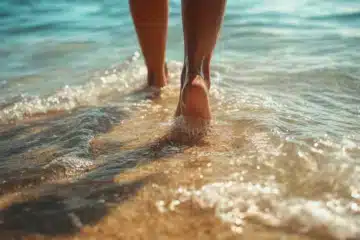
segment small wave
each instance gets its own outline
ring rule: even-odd
[[[232,224],[232,230],[241,233],[245,225],[247,220],[256,221],[271,227],[282,228],[286,228],[303,234],[307,233],[319,236],[324,236],[339,239],[358,239],[360,236],[360,219],[358,215],[360,211],[359,203],[337,199],[330,199],[322,201],[299,198],[284,198],[280,186],[273,183],[260,184],[258,183],[245,182],[241,183],[228,181],[230,182],[219,182],[206,185],[199,190],[188,190],[181,188],[178,189],[179,198],[181,202],[191,200],[197,203],[204,208],[214,208],[217,216],[224,221]]]
[[[0,129],[0,194],[10,191],[36,185],[59,178],[77,176],[91,169],[97,165],[97,160],[94,154],[91,142],[96,134],[103,133],[109,131],[115,123],[124,117],[124,113],[115,108],[92,108],[88,109],[79,109],[71,114],[64,114],[51,118],[50,117],[43,119],[13,126],[6,125],[6,127]]]
[[[360,11],[353,11],[351,12],[346,12],[333,14],[323,15],[313,16],[309,17],[309,19],[316,20],[339,20],[343,21],[354,20],[360,20]]]
[[[1,103],[2,109],[0,109],[0,123],[7,123],[27,118],[40,113],[45,114],[50,111],[68,111],[83,106],[93,106],[101,103],[102,98],[105,98],[112,94],[123,94],[143,85],[144,81],[142,81],[146,71],[144,67],[136,64],[136,60],[139,58],[139,54],[136,52],[120,65],[106,70],[101,73],[95,73],[89,80],[88,84],[77,86],[69,86],[67,85],[53,94],[48,96],[30,96],[25,94],[12,98],[10,102]]]
[[[6,32],[4,31],[6,34],[27,34],[35,32],[45,31],[49,31],[50,30],[58,27],[58,23],[55,23],[45,22],[43,23],[23,25],[19,27],[19,26],[8,27],[6,30]]]

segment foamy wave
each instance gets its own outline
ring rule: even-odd
[[[253,220],[268,226],[280,228],[285,228],[302,234],[307,233],[329,237],[337,239],[359,239],[360,235],[360,204],[355,202],[337,199],[319,200],[312,200],[301,198],[287,198],[282,195],[281,187],[276,184],[267,183],[263,184],[243,183],[231,182],[219,182],[206,185],[199,190],[187,190],[182,188],[178,189],[179,201],[186,201],[191,200],[197,203],[204,208],[214,208],[217,216],[224,221],[230,223],[234,231],[241,233],[243,228],[246,224],[246,220]]]
[[[136,53],[121,64],[121,65],[110,68],[102,72],[96,73],[91,78],[87,84],[78,86],[69,86],[67,85],[50,96],[27,96],[26,94],[22,95],[12,103],[4,104],[4,107],[0,111],[0,122],[7,122],[22,119],[25,117],[40,113],[46,113],[50,111],[65,111],[73,109],[80,106],[96,105],[102,102],[102,98],[115,93],[123,94],[136,88],[144,84],[144,77],[146,73],[146,70],[144,66],[136,63],[136,61],[139,57],[139,53]]]
[[[54,168],[61,168],[64,172],[66,176],[71,176],[88,170],[94,167],[95,166],[94,162],[89,159],[77,157],[75,156],[62,156],[64,157],[59,157],[53,160],[48,164],[45,167],[45,169],[49,168],[53,169]]]

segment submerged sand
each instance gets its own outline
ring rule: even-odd
[[[329,146],[316,142],[318,152],[308,151],[303,145],[284,139],[272,133],[273,129],[265,124],[264,119],[271,119],[273,113],[269,109],[252,107],[225,97],[216,87],[211,95],[214,118],[207,135],[200,140],[193,142],[171,132],[175,125],[173,114],[178,98],[178,87],[173,83],[162,91],[161,97],[144,101],[151,91],[141,89],[127,94],[102,96],[103,103],[98,106],[76,108],[71,111],[53,111],[42,114],[32,114],[17,122],[0,125],[0,150],[10,172],[2,174],[0,186],[0,239],[291,239],[355,239],[359,231],[355,199],[357,191],[348,183],[352,179],[356,180],[356,170],[327,168],[327,160],[319,152],[330,151]],[[172,79],[179,79],[177,74]],[[238,115],[233,117],[235,111]]]
[[[238,228],[222,221],[217,217],[213,208],[204,208],[190,198],[184,201],[179,199],[179,189],[197,189],[229,171],[226,166],[212,161],[208,153],[227,153],[232,146],[242,144],[241,139],[234,142],[227,142],[228,136],[219,132],[229,132],[233,126],[210,130],[210,134],[199,142],[191,144],[179,144],[168,139],[169,126],[155,129],[153,125],[157,120],[172,119],[171,113],[163,112],[145,116],[138,114],[114,127],[111,131],[97,136],[90,141],[91,150],[97,166],[91,167],[81,175],[68,177],[63,173],[54,178],[34,183],[35,187],[29,186],[18,191],[16,190],[1,196],[2,222],[1,239],[313,239],[310,237],[292,232],[291,229],[273,229],[250,220]],[[44,149],[24,158],[30,160],[44,161],[57,150],[51,149]],[[127,162],[128,166],[121,165],[122,159],[134,159]],[[236,130],[240,132],[249,126],[244,125]],[[102,156],[112,156],[110,160]],[[102,164],[111,160],[112,164]]]

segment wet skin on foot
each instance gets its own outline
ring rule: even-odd
[[[181,92],[179,101],[175,116],[179,116],[182,115],[186,118],[198,119],[209,120],[211,119],[211,113],[209,104],[208,91],[208,86],[206,81],[200,75],[196,75],[192,80],[185,84]]]

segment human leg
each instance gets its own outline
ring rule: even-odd
[[[215,46],[216,42],[223,18],[226,0],[182,0],[182,7],[185,53],[184,65],[181,77],[181,90],[179,104],[176,112],[176,116],[181,115],[194,118],[210,119],[211,116],[209,104],[208,91],[210,87],[210,62],[212,53]]]
[[[149,86],[162,87],[166,85],[167,81],[167,72],[165,62],[165,53],[167,33],[168,17],[168,0],[129,0],[131,13],[141,48],[145,61],[148,73],[147,80]]]

